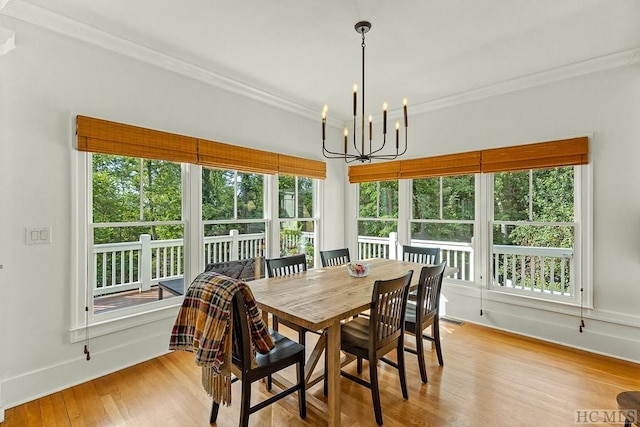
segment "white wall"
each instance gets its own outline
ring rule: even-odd
[[[317,121],[270,107],[171,72],[0,15],[0,26],[16,33],[16,50],[0,57],[0,247],[0,350],[0,416],[3,409],[166,352],[172,317],[92,340],[92,361],[85,362],[81,343],[69,343],[71,303],[70,268],[72,117],[73,112],[146,127],[306,157],[321,159]],[[640,194],[635,187],[640,179],[640,125],[640,66],[635,65],[410,117],[411,135],[409,158],[555,139],[588,132],[593,134],[591,145],[594,179],[594,311],[587,311],[586,332],[578,333],[576,311],[568,307],[557,313],[501,301],[485,294],[484,316],[479,316],[478,289],[445,284],[446,311],[451,316],[632,360],[640,360],[640,318],[637,313],[640,296]],[[345,245],[344,234],[353,234],[353,187],[345,183],[345,168],[340,162],[329,162],[325,193],[323,243],[326,248]],[[30,226],[53,226],[53,244],[40,246],[25,246],[24,228]]]
[[[160,130],[321,160],[320,123],[213,87],[203,83],[1,15],[0,26],[16,32],[16,50],[0,57],[0,266],[0,323],[0,410],[51,392],[156,356],[167,351],[169,335],[177,309],[155,322],[93,339],[91,345],[91,362],[84,359],[82,342],[71,344],[69,337],[71,313],[71,201],[72,117],[76,113]],[[342,222],[344,178],[346,168],[332,163],[324,186],[332,201],[324,206],[324,219],[333,226],[324,228],[322,238],[328,245],[344,245]],[[52,226],[53,244],[33,246],[25,245],[25,226]]]
[[[640,182],[640,64],[632,65],[452,107],[410,118],[411,136],[409,157],[419,157],[538,142],[590,134],[590,159],[593,169],[593,291],[594,310],[584,310],[586,327],[583,333],[579,333],[579,308],[544,303],[542,308],[536,308],[521,298],[507,298],[485,291],[483,305],[484,316],[480,316],[479,286],[460,286],[446,282],[443,291],[447,316],[482,324],[629,360],[640,361],[640,192],[637,187]],[[348,191],[352,197],[356,192]]]

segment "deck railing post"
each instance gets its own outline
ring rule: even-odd
[[[389,235],[389,259],[396,260],[397,260],[398,248],[397,241],[398,243],[398,233],[396,232],[391,232]]]
[[[229,234],[231,237],[231,245],[229,257],[229,260],[233,261],[238,260],[239,248],[239,231],[234,229],[232,231],[231,229]]]
[[[140,237],[141,250],[140,253],[140,263],[139,267],[140,277],[140,287],[141,291],[147,291],[151,289],[152,267],[151,236],[148,234],[141,234]]]

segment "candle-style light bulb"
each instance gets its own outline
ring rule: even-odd
[[[404,123],[404,127],[406,128],[408,127],[407,108],[407,97],[403,98],[403,105]]]
[[[322,112],[322,138],[324,142],[326,138],[326,119],[328,107],[325,105]]]
[[[400,148],[399,147],[399,129],[400,125],[399,121],[396,121],[395,131],[396,137],[396,149]]]
[[[356,116],[357,114],[357,84],[354,84],[353,89],[353,116]]]
[[[348,135],[348,130],[345,126],[344,133],[344,151],[345,155],[347,153]]]
[[[372,115],[369,115],[369,140],[372,141]]]
[[[383,105],[383,134],[386,135],[387,131],[387,102],[384,102]]]

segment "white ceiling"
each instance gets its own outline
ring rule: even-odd
[[[353,83],[361,84],[361,39],[353,25],[360,20],[370,20],[373,28],[366,36],[366,114],[379,112],[383,101],[387,100],[391,110],[399,109],[403,95],[409,99],[409,113],[467,94],[489,92],[493,88],[512,89],[542,81],[604,68],[607,62],[629,63],[640,61],[640,0],[411,0],[395,1],[369,0],[234,0],[189,0],[182,2],[154,0],[10,0],[1,13],[22,19],[35,12],[64,17],[66,22],[78,21],[84,27],[104,32],[171,58],[171,62],[199,69],[306,110],[319,114],[324,104],[329,104],[329,113],[343,120],[350,117]]]

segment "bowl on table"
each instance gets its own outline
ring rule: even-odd
[[[365,262],[350,262],[346,264],[347,270],[351,276],[356,277],[366,277],[370,270],[370,264]]]

